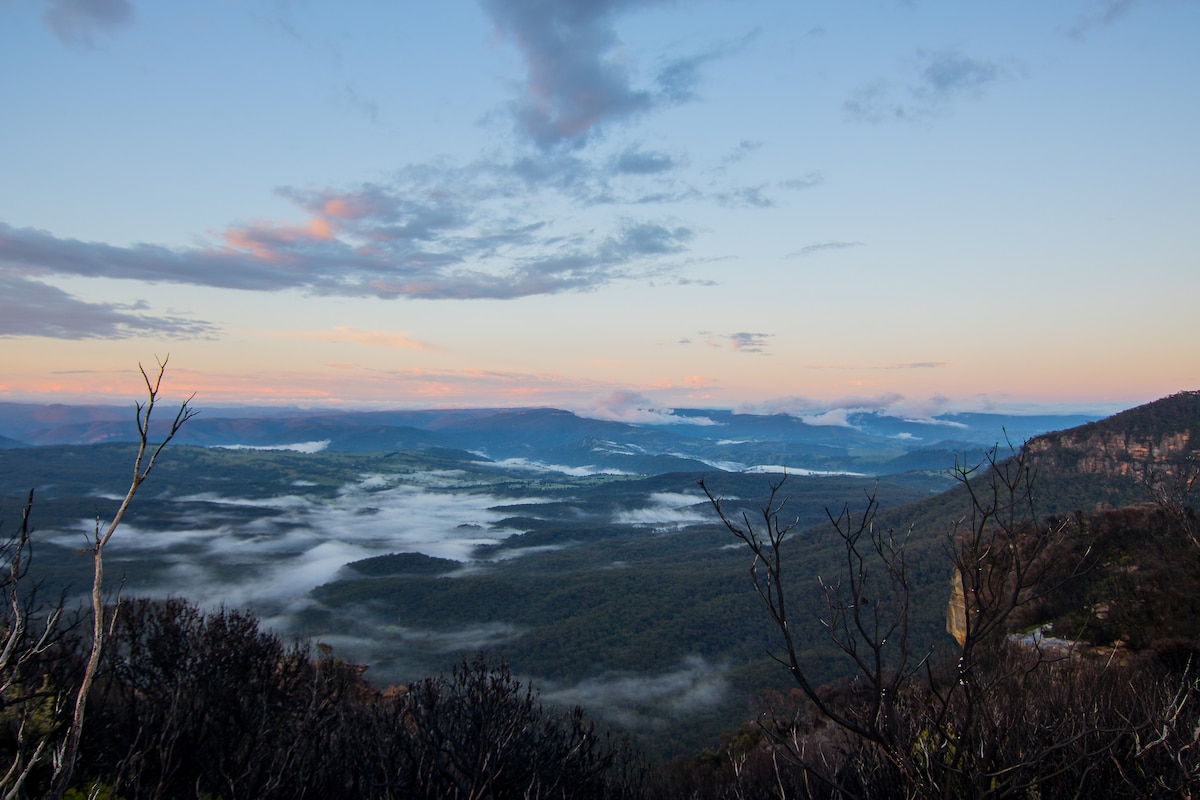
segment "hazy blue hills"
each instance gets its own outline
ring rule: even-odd
[[[948,469],[956,454],[982,452],[1007,438],[1017,443],[1041,433],[1073,427],[1095,418],[1082,415],[945,414],[925,419],[905,419],[875,412],[832,413],[809,418],[785,414],[757,415],[714,409],[681,409],[649,416],[650,422],[632,423],[590,418],[552,408],[361,411],[316,412],[293,409],[201,409],[202,413],[181,430],[177,444],[211,447],[241,447],[358,452],[440,449],[471,452],[480,458],[496,461],[521,461],[581,470],[645,474],[714,468],[733,471],[762,467],[785,467],[794,471],[888,474],[913,470]],[[0,446],[79,445],[131,441],[135,434],[132,407],[39,405],[0,402]],[[156,420],[165,425],[166,413]]]

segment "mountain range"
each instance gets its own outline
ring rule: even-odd
[[[786,414],[759,415],[716,409],[679,409],[651,416],[652,422],[632,423],[591,418],[552,408],[465,409],[369,411],[307,411],[295,409],[205,408],[180,432],[176,443],[213,447],[326,450],[332,452],[365,452],[444,449],[469,452],[495,461],[516,460],[597,472],[644,474],[712,469],[739,471],[757,468],[787,468],[791,471],[891,474],[915,470],[946,469],[955,454],[982,452],[1008,439],[1018,444],[1035,435],[1080,425],[1096,418],[1088,415],[1012,415],[977,413],[951,413],[920,419],[896,417],[870,410],[805,417]],[[133,408],[0,403],[0,447],[100,444],[134,439]]]

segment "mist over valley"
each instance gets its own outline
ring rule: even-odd
[[[787,685],[770,655],[771,633],[746,580],[748,557],[719,525],[697,480],[737,507],[752,511],[785,472],[790,511],[806,534],[807,558],[794,566],[807,603],[815,602],[817,572],[836,570],[839,547],[828,533],[827,510],[861,503],[870,491],[890,510],[949,489],[955,458],[975,459],[1004,439],[1073,426],[1084,418],[966,415],[911,421],[862,412],[817,425],[787,415],[757,416],[710,410],[674,413],[680,418],[657,426],[594,420],[551,409],[269,414],[235,417],[214,409],[188,422],[168,449],[106,552],[106,575],[123,596],[184,597],[205,607],[247,608],[279,632],[331,647],[339,657],[369,666],[368,677],[382,687],[446,670],[463,654],[486,648],[539,688],[547,701],[582,705],[604,722],[670,742],[673,748],[701,747],[744,716],[764,687]],[[0,450],[0,515],[11,520],[33,488],[36,564],[47,587],[68,586],[79,595],[90,585],[85,536],[116,507],[132,458],[130,414],[107,409],[0,405],[0,433],[18,445]],[[945,636],[936,596],[913,626],[916,634],[930,644]],[[931,561],[916,572],[934,596],[948,580],[944,565]],[[813,663],[819,665],[829,645],[815,636],[807,643]]]

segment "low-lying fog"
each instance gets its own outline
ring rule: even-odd
[[[668,726],[674,720],[720,703],[729,688],[725,669],[709,663],[700,656],[690,656],[676,669],[656,675],[620,675],[591,678],[572,685],[547,683],[542,686],[541,697],[551,703],[602,710],[607,721],[634,730],[657,730]]]
[[[250,608],[279,622],[317,586],[331,581],[346,564],[365,558],[399,552],[417,553],[467,563],[477,547],[497,542],[520,531],[494,527],[505,515],[490,508],[513,501],[486,493],[453,491],[461,486],[460,475],[448,471],[393,475],[363,475],[357,483],[345,486],[333,500],[296,493],[263,500],[247,500],[208,494],[179,497],[175,503],[195,510],[179,516],[191,523],[186,529],[150,530],[123,524],[105,551],[111,561],[151,559],[162,567],[149,581],[127,586],[125,591],[154,596],[183,595],[201,604]],[[78,547],[78,533],[53,535],[51,541]],[[524,498],[522,502],[537,502],[537,498]]]
[[[533,506],[523,513],[536,513],[537,496],[501,496],[485,491],[460,472],[448,470],[398,474],[363,474],[331,499],[305,493],[306,482],[296,481],[293,492],[260,501],[206,494],[175,498],[187,527],[156,530],[123,523],[106,551],[109,576],[121,575],[122,563],[139,566],[122,590],[126,596],[182,596],[205,607],[247,608],[285,635],[298,634],[300,613],[314,606],[311,590],[340,576],[350,562],[391,553],[415,553],[462,562],[464,572],[487,564],[473,559],[478,549],[519,533],[500,524],[516,504]],[[720,699],[726,688],[723,669],[698,659],[665,667],[660,675],[599,675],[574,685],[540,683],[545,700],[600,710],[609,721],[650,730]],[[355,610],[354,623],[328,631],[304,631],[345,657],[370,664],[376,682],[411,679],[427,654],[465,653],[516,639],[523,631],[503,622],[439,632],[402,626],[365,608]],[[652,531],[672,530],[705,520],[704,496],[699,493],[651,493],[613,513],[607,522],[642,527]],[[80,532],[47,532],[50,540],[71,547],[80,547]],[[547,549],[532,546],[490,553],[488,558],[507,559]],[[547,467],[516,462],[506,465],[516,473]],[[81,522],[80,529],[90,532],[95,520]]]

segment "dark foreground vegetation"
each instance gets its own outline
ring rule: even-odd
[[[183,798],[622,797],[631,792],[631,750],[626,744],[597,733],[580,710],[544,710],[531,689],[480,657],[463,661],[451,674],[381,691],[362,681],[361,668],[300,646],[288,646],[248,615],[226,609],[205,614],[183,601],[136,601],[121,604],[93,693],[68,797]],[[6,705],[0,716],[0,750],[7,765],[22,765],[28,770],[20,796],[53,796],[55,751],[70,722],[65,703],[81,672],[86,649],[72,631],[63,631],[36,656],[25,659],[7,674]]]
[[[896,662],[814,690],[810,699],[801,688],[764,697],[762,715],[702,754],[651,767],[627,740],[599,732],[580,709],[543,708],[534,690],[482,654],[464,659],[450,675],[382,689],[367,684],[360,667],[340,660],[324,646],[288,645],[249,614],[228,609],[203,613],[183,600],[125,600],[111,621],[70,784],[60,796],[126,798],[761,798],[792,797],[1186,797],[1200,788],[1200,702],[1194,638],[1170,637],[1136,653],[1110,649],[1072,657],[1045,644],[1040,648],[1003,640],[968,650],[970,661],[923,662],[906,672]],[[11,611],[5,617],[4,707],[0,712],[0,758],[24,774],[12,797],[55,796],[56,754],[70,728],[72,698],[90,651],[86,627],[61,620],[50,630],[36,614],[17,636]],[[5,581],[6,601],[18,602],[12,572]],[[875,653],[868,647],[853,652],[873,668]],[[18,773],[4,775],[5,789],[16,789]],[[1179,528],[1160,535],[1186,536]]]
[[[959,646],[947,657],[912,646],[909,637],[914,595],[909,563],[913,532],[878,526],[873,497],[860,514],[846,508],[829,520],[843,542],[845,568],[824,586],[828,610],[821,623],[842,657],[846,679],[818,686],[795,643],[786,548],[794,526],[781,514],[786,504],[779,482],[757,514],[728,512],[719,498],[709,495],[723,524],[752,554],[751,582],[778,632],[776,658],[797,686],[706,758],[687,762],[670,797],[1193,797],[1200,788],[1200,615],[1195,608],[1200,559],[1195,510],[1186,502],[1200,472],[1191,450],[1169,464],[1160,461],[1140,472],[1156,502],[1133,508],[1039,516],[1034,489],[1038,459],[1025,447],[1003,461],[993,455],[977,466],[956,468],[966,511],[943,543],[952,574],[946,624]]]
[[[750,560],[749,586],[774,629],[772,654],[794,689],[763,694],[759,716],[702,754],[650,765],[630,741],[598,730],[582,710],[543,706],[534,690],[487,653],[464,657],[448,675],[380,689],[325,645],[288,644],[249,613],[225,609],[205,612],[183,600],[100,602],[103,548],[121,516],[89,540],[96,573],[91,607],[70,618],[60,598],[41,598],[31,577],[30,499],[20,525],[0,546],[0,792],[4,797],[193,798],[712,798],[1192,797],[1200,793],[1200,534],[1190,496],[1200,474],[1193,446],[1200,422],[1200,394],[1188,393],[1157,404],[1148,435],[1127,422],[1078,428],[1052,449],[1043,441],[954,470],[960,485],[941,500],[961,506],[949,528],[906,529],[880,517],[875,499],[828,514],[843,565],[820,579],[825,608],[817,622],[794,618],[795,565],[811,541],[787,510],[785,481],[773,482],[764,502],[740,506],[709,493],[715,519]],[[1059,468],[1070,458],[1074,486],[1086,477],[1139,482],[1149,503],[1042,513],[1035,487],[1039,469]],[[927,562],[934,550],[944,558],[947,629],[957,644],[945,653],[931,649],[913,633]],[[138,417],[142,440],[127,503],[154,463],[145,435],[158,384],[147,379],[150,401]],[[800,630],[819,624],[834,665],[813,666]],[[1159,425],[1164,408],[1184,424]]]

